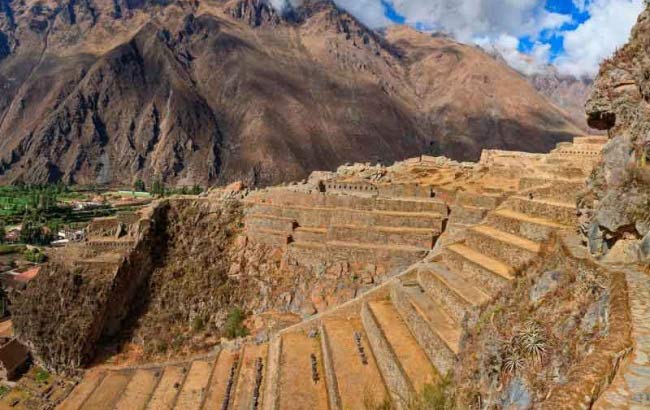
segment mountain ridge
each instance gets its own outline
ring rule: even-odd
[[[30,1],[20,4],[4,1],[0,13],[0,53],[0,88],[7,90],[0,98],[0,181],[37,183],[61,180],[70,183],[130,184],[137,178],[147,181],[160,177],[175,185],[221,183],[239,179],[262,185],[303,178],[313,169],[330,169],[349,161],[392,161],[427,152],[448,155],[457,159],[477,159],[482,148],[504,148],[543,151],[581,131],[563,111],[543,100],[525,80],[516,78],[513,71],[481,51],[448,39],[434,38],[403,27],[391,28],[383,35],[368,28],[329,1],[319,0],[305,3],[282,14],[261,0],[240,0],[191,2],[86,0],[82,2],[57,0],[44,3]]]

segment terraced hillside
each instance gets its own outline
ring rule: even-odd
[[[498,151],[484,152],[481,162],[467,173],[468,164],[455,164],[452,174],[461,176],[464,193],[446,179],[447,171],[430,171],[446,182],[430,190],[401,184],[370,183],[366,180],[339,177],[325,178],[307,191],[300,187],[279,188],[250,194],[246,224],[247,239],[281,251],[285,262],[316,265],[329,258],[360,261],[356,269],[386,260],[384,280],[358,297],[263,339],[223,343],[214,353],[181,362],[121,368],[99,367],[90,370],[70,396],[58,408],[69,409],[147,408],[152,409],[352,409],[375,408],[384,404],[397,408],[410,408],[414,399],[467,361],[466,342],[490,304],[520,285],[519,279],[547,256],[559,237],[570,238],[579,223],[574,201],[605,140],[600,137],[581,137],[547,154],[527,154]],[[590,357],[612,364],[606,357],[614,347],[625,344],[625,320],[621,319],[622,328],[610,328],[620,344],[598,349]],[[418,173],[424,168],[437,168],[438,159],[423,157],[402,163],[400,168]],[[585,398],[566,400],[562,388],[551,390],[547,399],[559,408],[569,408]],[[593,393],[601,379],[587,378],[587,371],[576,371],[567,377]],[[414,261],[394,276],[390,270],[405,262],[402,252]],[[562,258],[573,261],[585,270],[578,257],[564,251]],[[394,199],[406,189],[411,193],[408,200]],[[606,379],[616,370],[608,367]],[[597,265],[592,269],[608,272]],[[446,222],[447,208],[452,210]],[[442,231],[441,241],[434,241]]]

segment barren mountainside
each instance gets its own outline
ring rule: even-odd
[[[328,0],[312,0],[281,15],[262,0],[163,1],[145,0],[86,0],[26,1],[0,0],[0,181],[131,184],[137,177],[149,182],[157,175],[174,184],[211,183],[242,179],[259,185],[303,178],[313,169],[330,169],[351,161],[391,161],[431,151],[460,159],[477,159],[483,147],[537,151],[546,150],[580,132],[569,117],[512,70],[476,48],[398,26],[382,34],[373,32]]]

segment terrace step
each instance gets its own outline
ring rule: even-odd
[[[244,347],[238,376],[231,409],[236,410],[249,410],[253,408],[262,408],[262,402],[264,383],[264,377],[268,348],[267,344],[256,345],[249,344]],[[256,386],[256,379],[258,375],[258,360],[261,365],[260,369],[262,378],[261,383]],[[255,395],[257,398],[257,405],[253,406]]]
[[[156,388],[153,393],[148,405],[148,410],[169,410],[173,408],[179,392],[179,386],[182,386],[187,373],[186,367],[180,366],[171,366],[165,367],[161,378]]]
[[[438,302],[457,323],[463,323],[466,319],[473,323],[476,318],[476,311],[478,307],[488,302],[490,298],[484,291],[458,274],[437,263],[426,263],[419,266],[417,276],[418,282],[423,289],[430,294],[432,298]]]
[[[550,220],[529,215],[509,209],[500,209],[490,214],[486,222],[493,226],[498,226],[501,230],[530,240],[536,242],[541,242],[547,239],[553,231],[571,229],[571,227]]]
[[[421,212],[434,213],[446,216],[447,214],[447,206],[445,202],[439,200],[410,198],[406,199],[400,198],[376,198],[374,209],[381,211],[406,212]]]
[[[442,213],[430,212],[415,212],[393,211],[369,210],[360,210],[341,208],[331,208],[332,216],[332,220],[339,224],[345,225],[376,226],[399,226],[407,228],[424,228],[441,230],[442,226],[442,222],[447,212]]]
[[[496,208],[503,200],[503,194],[484,193],[459,192],[456,197],[456,203],[465,206],[470,206],[483,208],[492,209]]]
[[[260,228],[251,226],[247,228],[247,234],[250,238],[256,242],[262,243],[271,246],[284,246],[288,244],[291,236],[288,232],[264,228]]]
[[[260,214],[256,213],[246,215],[245,220],[247,226],[265,229],[268,229],[285,232],[292,232],[297,223],[295,219],[269,214]]]
[[[462,272],[464,277],[473,283],[477,283],[484,287],[492,294],[496,293],[514,279],[515,269],[508,265],[498,260],[494,259],[463,244],[453,244],[446,247],[442,255],[443,262],[450,268],[457,272]]]
[[[566,202],[558,201],[550,199],[532,199],[519,196],[511,197],[510,207],[515,211],[529,215],[533,217],[551,220],[557,223],[570,226],[575,226],[576,222],[576,209],[575,204]]]
[[[377,366],[361,322],[357,316],[349,319],[338,318],[325,320],[322,329],[321,336],[329,348],[331,365],[334,373],[337,397],[339,401],[337,404],[339,409],[363,409],[368,402],[377,405],[383,403],[388,397],[388,393],[383,383],[381,374]]]
[[[385,245],[381,244],[377,244],[359,243],[343,241],[328,241],[327,243],[328,247],[337,247],[350,249],[367,250],[374,250],[399,252],[408,253],[425,254],[430,250],[426,248],[404,245],[399,245],[389,244]]]
[[[317,338],[311,338],[301,332],[282,334],[282,344],[280,358],[279,396],[278,405],[279,409],[297,410],[302,409],[327,410],[329,405],[329,401],[320,345]],[[314,373],[312,369],[312,353],[316,359]]]
[[[204,404],[204,409],[221,409],[224,404],[227,395],[229,383],[231,385],[228,403],[232,403],[232,395],[239,366],[239,361],[240,353],[237,351],[222,350],[219,354],[215,363],[207,390],[206,397]]]
[[[112,410],[119,399],[120,396],[128,384],[133,373],[131,372],[111,372],[106,375],[101,382],[80,408],[83,410]]]
[[[91,371],[86,373],[83,379],[70,394],[56,409],[63,410],[78,410],[96,389],[97,387],[102,381],[106,374],[105,372]]]
[[[369,302],[369,306],[373,313],[382,331],[415,391],[421,391],[425,384],[432,384],[437,379],[438,374],[429,360],[424,350],[413,336],[392,303],[386,300]]]
[[[203,402],[207,389],[207,387],[213,367],[213,363],[205,360],[198,360],[191,363],[184,382],[180,389],[174,408],[180,410],[199,410]]]
[[[382,225],[395,225],[418,228],[441,228],[442,220],[446,218],[448,211],[445,203],[428,201],[407,201],[403,203],[398,200],[387,200],[383,207],[377,208],[360,204],[358,208],[353,208],[353,203],[343,206],[336,206],[330,207],[316,206],[312,207],[287,204],[283,205],[273,204],[257,204],[252,207],[248,214],[258,214],[269,215],[296,220],[301,227],[326,227],[334,221],[343,224],[354,224],[367,226]]]
[[[487,225],[479,225],[470,228],[467,237],[467,245],[488,256],[502,261],[513,266],[519,266],[527,262],[540,252],[541,248],[540,244],[495,228]]]
[[[419,287],[407,286],[396,284],[391,289],[391,301],[416,340],[426,353],[430,362],[434,364],[439,373],[446,374],[453,369],[459,349],[461,330],[459,325]]]
[[[160,379],[160,371],[156,370],[150,370],[140,369],[136,371],[126,387],[115,407],[115,410],[122,410],[145,409],[150,398]]]
[[[549,186],[549,188],[556,184],[561,186],[564,189],[574,188],[576,192],[583,188],[586,180],[582,178],[542,177],[525,177],[520,179],[519,184],[519,189],[522,190],[533,188]]]
[[[318,228],[298,227],[293,231],[292,237],[295,242],[303,242],[324,243],[326,240],[327,232],[327,228]]]
[[[377,226],[375,227],[364,227],[353,225],[333,225],[329,227],[327,237],[328,241],[333,242],[339,241],[344,242],[352,242],[377,245],[391,245],[410,246],[420,248],[431,249],[440,231],[435,231],[431,229]]]
[[[609,140],[608,136],[592,135],[586,135],[588,136],[574,137],[573,142],[575,144],[593,144],[600,145],[601,147],[605,145]]]
[[[488,212],[489,212],[490,208],[472,206],[459,204],[452,206],[452,211],[450,215],[450,220],[454,223],[461,223],[469,225],[481,223],[480,222],[484,219]]]
[[[399,359],[397,353],[387,337],[385,325],[385,320],[380,322],[375,311],[378,307],[367,302],[362,305],[361,314],[362,321],[374,356],[386,384],[394,406],[398,409],[404,409],[408,407],[407,398],[412,396],[415,389],[413,384],[409,378],[403,365]],[[383,313],[381,307],[379,307],[379,315]]]

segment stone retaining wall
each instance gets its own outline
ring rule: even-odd
[[[414,389],[401,366],[395,354],[392,349],[368,304],[364,302],[361,312],[361,318],[373,353],[378,366],[380,370],[395,406],[399,410],[407,408],[407,398],[412,396]]]
[[[391,286],[391,300],[394,306],[398,311],[420,346],[422,347],[431,362],[442,375],[446,374],[453,370],[457,361],[456,356],[439,336],[433,332],[432,327],[416,312],[407,295],[396,286]]]

